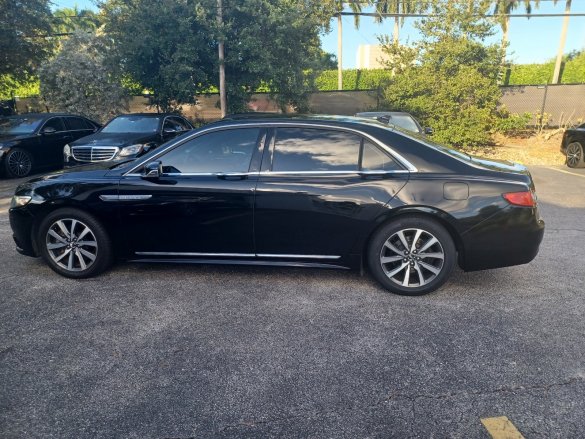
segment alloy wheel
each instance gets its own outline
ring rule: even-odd
[[[98,244],[95,236],[91,229],[84,223],[76,219],[70,218],[64,218],[56,221],[49,227],[46,237],[46,247],[49,255],[54,262],[63,269],[70,271],[82,271],[87,269],[96,261],[98,249]]]
[[[380,253],[380,263],[385,274],[393,282],[403,287],[421,287],[433,281],[443,269],[445,253],[441,244],[437,238],[429,232],[418,228],[410,228],[397,231],[386,240]]]
[[[567,165],[572,168],[578,167],[583,161],[583,157],[582,156],[583,152],[580,144],[576,142],[568,144],[566,152],[567,161]]]
[[[16,177],[23,177],[29,174],[31,170],[32,166],[32,162],[29,155],[25,151],[16,150],[18,151],[13,151],[8,155],[7,160],[8,169],[11,174]]]

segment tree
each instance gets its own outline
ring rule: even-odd
[[[501,93],[497,85],[497,80],[502,50],[498,45],[486,44],[486,39],[494,34],[493,23],[482,17],[489,6],[489,1],[481,1],[466,5],[452,0],[436,0],[432,8],[432,16],[421,20],[417,24],[423,38],[413,46],[405,47],[387,43],[384,49],[390,53],[389,67],[397,72],[383,90],[383,104],[388,108],[412,112],[435,130],[434,139],[457,146],[464,146],[484,144],[490,142],[490,134],[496,115],[498,103]]]
[[[26,79],[44,59],[48,57],[51,51],[51,42],[45,37],[50,34],[51,28],[50,22],[51,14],[48,0],[0,0],[0,29],[2,30],[0,40],[0,75],[9,74],[16,80]]]
[[[100,26],[101,20],[98,14],[90,10],[84,9],[79,9],[76,4],[73,8],[64,8],[58,9],[53,12],[52,25],[52,33],[57,35],[71,33],[77,30],[84,30],[88,32],[93,32]]]
[[[403,0],[374,0],[375,9],[378,14],[413,14],[422,11],[428,7],[427,3],[423,1]],[[396,16],[394,19],[394,25],[392,34],[394,43],[397,44],[399,40],[399,31],[404,22],[404,18]],[[375,19],[378,22],[382,22],[384,17],[381,15]]]
[[[195,0],[109,0],[102,5],[105,23],[104,28],[106,33],[112,40],[115,48],[112,57],[128,77],[154,93],[152,100],[155,105],[165,112],[174,109],[182,103],[193,103],[197,94],[210,89],[216,83],[217,61],[217,47],[206,23],[195,13],[199,3]]]
[[[561,32],[559,47],[555,64],[555,69],[553,75],[552,84],[558,84],[560,77],[560,73],[564,50],[569,21],[569,16],[565,15],[563,22],[563,26]],[[571,0],[566,0],[565,7],[565,14],[569,14],[571,7]]]
[[[538,8],[540,0],[496,0],[494,10],[494,14],[499,15],[498,20],[501,26],[503,32],[502,41],[502,48],[504,49],[503,60],[505,59],[506,53],[506,48],[508,43],[509,25],[510,19],[509,15],[522,4],[524,5],[526,13],[530,14],[532,10],[532,2]],[[555,4],[558,0],[554,0]]]
[[[125,91],[120,83],[120,79],[108,63],[106,56],[110,48],[110,41],[104,36],[93,34],[78,30],[64,43],[62,49],[57,56],[43,64],[39,70],[39,74],[41,85],[41,94],[47,104],[52,111],[61,111],[83,115],[91,119],[104,122],[119,112],[125,109]]]
[[[337,57],[338,79],[338,90],[343,90],[343,69],[342,65],[343,47],[343,33],[342,31],[343,25],[341,12],[343,12],[344,6],[347,3],[342,0],[334,0],[333,6],[336,10],[338,29],[338,42]],[[361,12],[361,2],[353,1],[349,3],[350,9],[357,14]],[[360,15],[354,15],[354,24],[356,28],[359,28],[360,19]],[[368,4],[369,0],[365,3]]]

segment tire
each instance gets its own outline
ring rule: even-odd
[[[436,290],[446,282],[452,272],[456,258],[456,249],[452,238],[447,230],[437,222],[431,219],[412,216],[402,216],[382,226],[371,238],[367,251],[367,260],[370,271],[376,280],[392,293],[411,296],[424,295]]]
[[[105,229],[98,220],[91,215],[81,210],[70,208],[63,208],[50,213],[40,224],[37,242],[41,255],[50,267],[56,272],[66,277],[79,279],[93,277],[106,270],[111,264],[113,260],[113,254],[111,241]]]
[[[7,177],[18,178],[22,178],[27,176],[31,173],[33,166],[33,160],[30,153],[20,148],[15,148],[10,150],[4,159],[5,172]]]
[[[573,168],[578,168],[585,167],[585,163],[584,152],[583,146],[578,142],[572,142],[567,145],[566,152],[566,163],[568,167]]]

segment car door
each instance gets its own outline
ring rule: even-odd
[[[120,208],[120,226],[131,254],[136,257],[172,258],[215,257],[254,258],[253,217],[254,193],[257,182],[261,155],[265,136],[264,131],[258,128],[238,128],[214,130],[196,134],[175,147],[161,151],[147,162],[158,161],[162,162],[162,172],[158,178],[151,178],[141,175],[142,166],[121,177],[118,196],[107,201],[118,201]]]
[[[382,207],[402,188],[408,179],[408,173],[385,151],[371,141],[354,132],[330,128],[296,127],[285,126],[277,128],[269,134],[270,147],[265,154],[256,193],[255,210],[256,249],[259,256],[268,258],[339,259],[355,251],[362,252],[353,248],[380,212]]]
[[[63,165],[63,148],[68,142],[72,141],[72,137],[65,124],[62,117],[50,117],[39,130],[39,142],[40,146],[36,154],[36,164],[41,166],[56,165]]]

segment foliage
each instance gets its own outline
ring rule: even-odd
[[[50,20],[51,14],[48,0],[0,0],[0,27],[1,31],[0,44],[0,75],[10,74],[15,80],[22,80],[33,74],[35,69],[51,52],[52,43],[48,39],[43,37],[51,32]]]
[[[105,121],[124,109],[125,90],[120,84],[120,79],[108,63],[105,57],[109,50],[110,41],[102,36],[78,30],[69,39],[64,42],[62,51],[53,59],[43,64],[39,71],[41,86],[41,94],[52,111],[63,111],[83,115],[95,120]]]
[[[549,83],[553,75],[555,61],[554,60],[541,64],[526,64],[512,65],[509,79],[505,85],[539,85]],[[585,51],[573,52],[565,57],[561,71],[560,82],[565,84],[578,83],[585,83]]]
[[[14,96],[21,97],[27,97],[38,96],[39,94],[40,85],[38,79],[34,77],[17,80],[11,75],[6,74],[0,76],[0,100],[5,100],[10,99]]]
[[[482,16],[489,6],[489,1],[479,1],[467,4],[452,2],[448,0],[437,0],[432,7],[433,16],[421,20],[417,25],[423,38],[410,48],[386,42],[384,46],[390,60],[387,66],[396,73],[384,88],[383,99],[385,106],[410,112],[419,117],[425,125],[433,127],[435,140],[457,146],[480,145],[490,143],[490,135],[496,116],[497,106],[501,94],[497,84],[497,78],[502,52],[498,45],[489,45],[484,41],[494,33],[494,24]]]
[[[497,113],[493,129],[496,132],[508,135],[517,135],[525,131],[531,123],[534,117],[533,113],[527,112],[521,114],[511,113],[504,108],[500,108]]]
[[[52,23],[52,34],[65,34],[74,32],[77,30],[84,30],[88,32],[96,31],[101,23],[101,19],[98,14],[90,10],[84,9],[79,9],[76,4],[73,8],[64,8],[58,9],[53,12]]]
[[[356,69],[343,69],[343,90],[372,90],[377,89],[388,80],[391,78],[391,72],[386,69],[366,69],[362,70]],[[315,83],[319,91],[326,91],[337,90],[337,70],[324,70],[321,74],[316,77]]]

